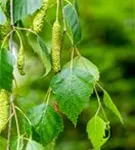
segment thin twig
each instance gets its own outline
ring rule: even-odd
[[[104,116],[104,118],[108,123],[108,119],[103,107],[101,103],[101,101],[95,86],[94,85],[94,89],[98,100],[99,107],[97,112],[96,115],[99,113],[101,107],[102,112]]]
[[[22,40],[20,34],[16,29],[15,31],[18,37],[20,43],[20,47],[24,46],[23,45]]]
[[[49,94],[52,90],[53,89],[49,88],[48,89],[45,95],[43,103],[45,103],[47,100],[47,98]]]
[[[79,51],[77,47],[75,47],[75,51],[78,56],[81,57],[81,53]]]
[[[44,112],[45,115],[47,111],[47,107],[49,103],[51,93],[52,89],[50,88],[49,88],[47,97],[46,102],[46,106]]]
[[[10,23],[12,27],[14,27],[14,23],[13,12],[14,14],[13,8],[14,10],[13,5],[13,0],[10,0]]]
[[[60,4],[60,0],[57,0],[57,5],[56,16],[56,20],[59,20],[59,14]]]
[[[15,27],[15,29],[26,31],[30,32],[36,35],[37,37],[38,35],[38,34],[29,28],[27,28]]]
[[[30,120],[27,116],[19,107],[15,106],[16,109],[24,116],[27,121],[28,121],[29,125],[33,125],[32,124]]]
[[[12,102],[12,106],[15,118],[16,126],[18,138],[19,139],[21,135],[20,132],[19,123],[17,115],[15,108],[14,102],[13,104]],[[20,141],[18,139],[17,141],[17,150],[19,150],[20,145]]]
[[[98,102],[99,106],[97,111],[95,115],[95,116],[98,115],[99,112],[101,108],[101,103],[100,98],[97,91],[95,85],[94,87],[95,92]]]
[[[74,52],[75,48],[73,46],[71,53],[71,55],[70,66],[70,70],[72,74],[73,62],[74,56]]]
[[[15,30],[11,30],[4,38],[4,39],[1,45],[1,50],[3,48],[5,43],[8,38],[14,31]]]
[[[10,144],[11,134],[12,120],[12,116],[10,120],[9,119],[8,130],[7,145],[6,150],[10,150]],[[13,0],[10,0],[10,23],[13,28],[14,25],[13,10]],[[10,33],[9,47],[11,52],[13,53],[13,42],[12,44],[13,38],[13,32]],[[9,116],[13,115],[12,114],[12,103],[14,98],[12,93],[10,97],[9,110]]]
[[[12,120],[12,116],[9,120],[8,127],[8,131],[7,144],[6,150],[9,150],[10,148],[10,144],[11,132]],[[13,115],[12,114],[12,105],[11,104],[13,100],[13,95],[10,96],[9,110],[9,116]]]
[[[14,103],[12,103],[12,106],[15,118],[17,131],[18,136],[20,137],[19,122],[18,121],[17,113],[16,112]]]

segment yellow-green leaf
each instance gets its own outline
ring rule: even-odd
[[[94,148],[94,150],[100,150],[100,147],[109,139],[110,135],[110,129],[108,124],[102,119],[98,116],[94,116],[88,123],[87,126],[87,130],[88,136],[91,141],[92,144]]]

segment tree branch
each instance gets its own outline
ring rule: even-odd
[[[10,145],[11,133],[12,121],[12,117],[9,121],[8,128],[7,146],[6,150],[10,150]],[[10,23],[12,27],[14,26],[13,13],[13,0],[10,0]],[[13,99],[13,94],[10,95],[9,110],[9,116],[13,115],[12,114],[12,104],[14,97]],[[13,31],[10,36],[9,44],[9,48],[12,53],[13,51]]]

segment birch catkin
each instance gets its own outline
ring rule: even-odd
[[[6,36],[10,31],[11,29],[10,30],[10,25],[8,21],[3,25],[0,25],[0,45],[1,45],[3,41]],[[8,46],[8,39],[5,44],[4,42],[5,45],[4,46],[6,49]]]
[[[38,33],[42,30],[45,18],[47,9],[48,9],[48,0],[44,0],[43,3],[42,7],[41,8],[36,15],[33,21],[33,30],[37,33]]]
[[[9,94],[6,90],[2,89],[0,92],[0,132],[4,129],[5,129],[7,121],[8,121],[9,115]]]
[[[17,62],[17,66],[18,70],[21,75],[25,75],[24,68],[25,65],[24,54],[23,46],[21,45],[19,50]]]
[[[56,20],[53,26],[52,37],[52,66],[54,73],[55,73],[59,72],[61,68],[60,61],[60,57],[61,43],[61,27],[58,20]]]

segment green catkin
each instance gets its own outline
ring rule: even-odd
[[[0,134],[1,132],[1,131],[5,129],[7,121],[8,121],[9,115],[9,94],[6,90],[2,89],[0,92]]]
[[[33,30],[37,33],[38,33],[42,30],[44,23],[45,18],[47,9],[48,9],[48,0],[44,0],[43,3],[42,7],[41,8],[36,15],[33,21]]]
[[[52,31],[52,66],[54,73],[56,73],[60,71],[61,67],[60,61],[60,57],[61,51],[60,53],[61,49],[61,27],[58,20],[57,19],[54,23]]]
[[[4,25],[0,25],[0,45],[1,45],[4,39],[9,32],[10,32],[11,28],[9,22],[7,21]],[[8,46],[8,40],[7,40],[4,46],[6,49]]]
[[[24,53],[23,46],[20,46],[19,53],[18,52],[17,66],[18,70],[21,75],[25,75],[24,69],[25,63],[25,59],[24,61],[25,57],[24,59]]]

